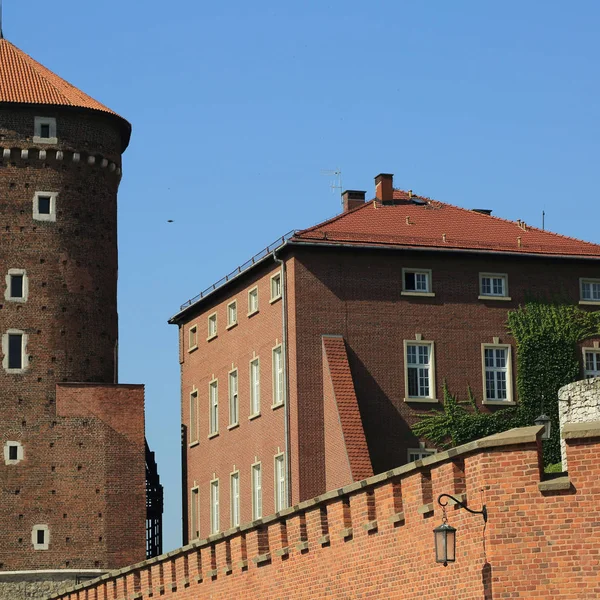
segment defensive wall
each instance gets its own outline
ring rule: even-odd
[[[567,445],[569,472],[548,480],[542,477],[540,427],[516,429],[467,444],[330,492],[269,517],[202,540],[156,558],[110,573],[51,598],[65,600],[125,600],[155,598],[199,599],[252,598],[336,598],[465,599],[544,598],[581,600],[600,597],[600,510],[597,497],[600,493],[600,421],[565,425],[562,433]],[[442,511],[436,500],[439,494],[451,493],[477,511],[485,503],[490,517],[485,528],[482,517],[449,505],[448,522],[457,529],[456,562],[445,567],[435,562],[432,530],[442,522]]]

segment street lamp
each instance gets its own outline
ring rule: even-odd
[[[544,412],[544,395],[542,392],[541,399],[541,410],[542,414],[535,419],[534,423],[539,426],[543,426],[544,430],[541,436],[541,440],[546,440],[550,439],[551,431],[551,420]]]
[[[481,511],[477,511],[470,509],[463,503],[449,494],[441,494],[438,498],[438,504],[442,507],[443,511],[442,524],[433,530],[436,555],[436,562],[447,566],[449,562],[455,562],[456,554],[456,529],[451,526],[447,523],[446,507],[448,502],[442,502],[442,498],[450,498],[459,508],[463,508],[473,514],[482,514],[485,523],[487,523],[487,509],[484,504]]]

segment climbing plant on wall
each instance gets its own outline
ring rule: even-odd
[[[444,382],[444,409],[430,411],[420,416],[420,420],[412,427],[415,434],[443,447],[458,445],[515,427],[529,426],[540,413],[544,394],[544,411],[552,420],[552,438],[544,443],[544,464],[550,464],[560,462],[560,438],[557,395],[559,388],[581,378],[580,361],[577,351],[577,344],[587,338],[600,335],[600,311],[586,312],[573,305],[532,301],[508,313],[508,333],[514,337],[516,344],[517,386],[518,404],[490,413],[484,413],[477,407],[472,390],[468,388],[468,398],[462,402],[452,395]]]

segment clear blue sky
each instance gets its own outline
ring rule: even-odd
[[[529,2],[509,0],[498,2],[431,0],[427,2],[333,0],[228,2],[109,0],[98,2],[31,0],[4,0],[4,35],[36,59],[133,122],[133,138],[125,157],[119,200],[119,243],[120,381],[146,384],[147,437],[158,457],[161,476],[166,488],[165,551],[180,545],[180,409],[177,329],[166,321],[183,303],[289,229],[307,227],[339,212],[339,201],[322,170],[342,168],[344,188],[373,190],[373,177],[380,172],[394,172],[396,186],[468,208],[491,208],[496,215],[539,225],[545,209],[547,229],[599,243],[598,163],[600,151],[599,3],[591,0]]]

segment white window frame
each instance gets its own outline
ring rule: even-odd
[[[437,403],[436,390],[435,363],[435,345],[433,341],[427,340],[418,339],[414,340],[404,340],[404,369],[405,391],[405,402],[430,403]],[[429,346],[429,363],[428,367],[429,373],[429,396],[409,396],[409,368],[415,367],[409,367],[408,358],[408,348],[411,346]]]
[[[598,293],[600,294],[600,285],[600,279],[594,278],[580,278],[579,283],[580,297],[579,304],[586,305],[600,305],[600,295],[598,297],[596,298],[593,297],[592,286],[598,286],[599,290]],[[588,284],[591,286],[590,288],[591,298],[584,298],[584,291],[583,293],[584,284]]]
[[[511,299],[508,293],[508,275],[504,273],[479,272],[479,294],[478,299],[483,300],[502,300],[509,301]],[[501,294],[494,293],[493,286],[494,288],[493,279],[499,279],[502,281],[503,293]],[[490,279],[490,293],[485,293],[483,287],[484,279]]]
[[[56,118],[36,116],[34,119],[34,129],[33,144],[58,144]],[[47,139],[41,136],[41,131],[42,125],[48,125],[50,135]]]
[[[272,408],[283,406],[285,397],[284,362],[283,348],[282,344],[279,344],[272,349]],[[276,365],[276,356],[279,355],[279,366]]]
[[[212,379],[209,383],[209,438],[216,436],[219,432],[219,413],[218,390],[218,379]]]
[[[240,514],[240,475],[239,470],[235,470],[234,466],[234,471],[230,473],[230,517],[231,527],[238,527],[241,521]]]
[[[4,461],[6,465],[14,465],[18,463],[24,459],[24,451],[23,447],[20,442],[16,441],[7,441],[4,446]],[[10,449],[16,447],[17,451],[17,459],[10,459]]]
[[[237,299],[227,304],[227,329],[234,327],[238,323],[237,308]],[[231,318],[233,313],[234,319]]]
[[[252,503],[252,521],[262,518],[263,513],[262,490],[262,465],[261,461],[255,461],[251,466],[251,481]]]
[[[285,453],[279,453],[274,456],[274,500],[275,512],[279,512],[287,507],[287,483],[286,478],[285,457]]]
[[[189,445],[192,446],[199,444],[199,411],[198,390],[194,387],[190,393],[189,397],[190,401],[189,424],[190,424],[189,431]]]
[[[220,501],[219,478],[214,478],[210,483],[210,529],[211,535],[218,533],[220,530]]]
[[[32,531],[32,544],[34,550],[48,550],[50,543],[50,533],[49,528],[47,524],[38,524],[33,526]],[[38,531],[44,531],[44,542],[39,544],[38,540]]]
[[[432,269],[414,268],[402,268],[402,288],[401,295],[413,296],[434,297],[435,295],[432,290]],[[425,275],[426,288],[422,289],[408,290],[406,287],[406,283],[405,276],[410,273],[417,275]]]
[[[56,210],[58,194],[57,192],[41,191],[36,191],[33,198],[33,219],[38,221],[55,222],[56,220]],[[50,210],[49,214],[39,212],[39,205],[38,201],[40,197],[50,197]]]
[[[426,457],[437,453],[437,450],[435,449],[426,448],[424,442],[419,442],[419,448],[409,448],[407,451],[407,458],[408,464],[417,460],[421,460]]]
[[[17,374],[25,372],[28,368],[29,362],[29,356],[27,353],[28,336],[24,331],[15,329],[9,329],[2,335],[2,349],[3,355],[2,366],[7,373]],[[21,335],[21,368],[9,368],[9,335]]]
[[[213,339],[218,336],[218,331],[217,312],[213,312],[208,316],[207,321],[207,341]]]
[[[12,268],[9,269],[5,278],[6,283],[5,296],[5,300],[11,302],[25,303],[27,300],[29,291],[27,274],[25,269]],[[23,280],[22,287],[22,297],[15,297],[11,295],[11,284],[13,276],[21,276]]]
[[[270,277],[270,303],[273,303],[278,300],[282,298],[282,287],[283,283],[282,281],[281,270]]]
[[[250,409],[250,413],[249,420],[258,417],[261,413],[260,382],[260,359],[256,355],[249,363],[250,395],[249,393]],[[257,376],[255,381],[253,376],[254,372],[253,365],[256,364],[256,370]]]
[[[198,329],[197,324],[195,324],[189,328],[188,333],[188,352],[198,349]]]
[[[228,389],[229,411],[229,424],[228,428],[230,429],[239,425],[239,373],[237,367],[228,372]],[[235,381],[235,390],[232,385],[232,381]]]
[[[190,489],[190,524],[189,528],[190,540],[200,539],[200,508],[199,487],[196,485]]]
[[[584,379],[587,379],[595,377],[600,377],[600,347],[585,347],[582,348],[583,356],[583,369]],[[587,355],[591,354],[595,355],[593,361],[595,362],[596,370],[587,370]]]
[[[248,291],[248,316],[256,314],[259,310],[259,299],[258,286],[255,286]],[[255,305],[253,308],[252,298],[255,297]]]
[[[513,384],[512,361],[512,347],[510,344],[490,343],[482,343],[481,348],[482,374],[483,400],[483,404],[490,405],[511,405],[515,404],[513,396]],[[495,350],[497,349],[503,349],[507,351],[506,358],[506,391],[507,397],[505,400],[501,399],[488,399],[487,394],[487,370],[485,362],[485,350]],[[495,367],[490,368],[495,372],[499,371],[502,369]],[[495,386],[497,382],[495,378]]]

